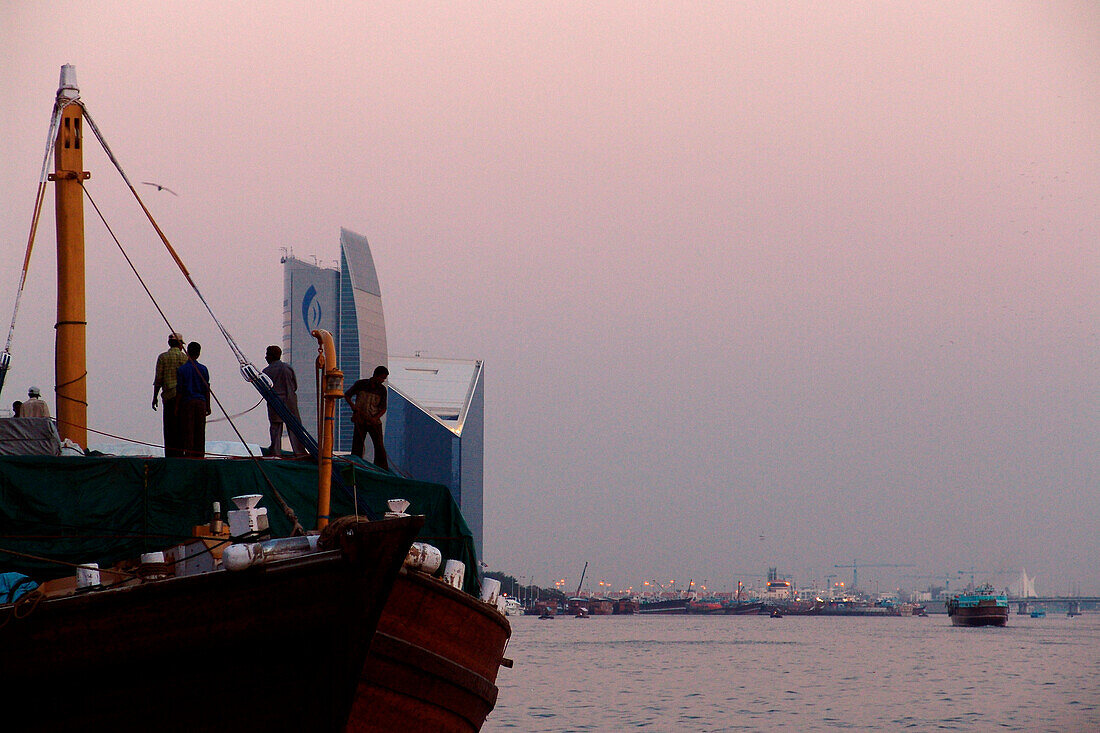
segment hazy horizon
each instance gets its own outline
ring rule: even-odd
[[[332,262],[342,226],[368,237],[381,283],[390,351],[485,361],[485,560],[492,569],[574,588],[585,561],[590,579],[626,586],[655,579],[733,587],[738,577],[776,567],[802,582],[852,574],[832,566],[860,562],[860,576],[887,589],[909,574],[1009,582],[1025,567],[1042,592],[1100,594],[1100,298],[1100,7],[1093,3],[774,4],[562,3],[265,3],[262,10],[214,3],[93,2],[61,7],[14,1],[0,9],[4,48],[0,237],[8,265],[0,274],[0,311],[13,305],[60,65],[74,63],[83,99],[132,180],[158,182],[179,193],[141,192],[228,330],[257,364],[282,335],[282,248]],[[88,206],[90,423],[100,431],[146,440],[160,433],[150,402],[153,365],[168,332]],[[84,152],[90,191],[179,330],[202,343],[212,382],[230,412],[244,411],[258,399],[95,144]],[[49,191],[2,397],[7,405],[37,383],[53,406],[53,191]],[[267,441],[262,409],[240,421],[250,441]],[[215,423],[209,437],[230,439],[225,423]]]

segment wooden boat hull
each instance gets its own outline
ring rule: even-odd
[[[413,517],[359,524],[335,537],[333,548],[237,572],[218,571],[118,587],[0,608],[0,701],[4,703],[5,726],[15,730],[257,730],[264,729],[343,730],[361,670],[384,603],[423,518]]]
[[[397,579],[378,626],[351,711],[347,728],[348,732],[393,731],[471,732],[479,730],[498,698],[495,682],[511,632],[506,618],[489,605],[433,578],[417,573],[402,573]]]

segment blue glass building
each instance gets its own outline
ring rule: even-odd
[[[385,433],[387,451],[392,468],[410,477],[442,484],[448,487],[459,506],[473,534],[478,554],[482,557],[483,519],[484,385],[482,361],[390,356],[389,403]]]

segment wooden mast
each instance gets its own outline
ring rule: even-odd
[[[64,105],[55,145],[55,173],[49,177],[55,182],[57,254],[57,312],[55,357],[56,393],[56,413],[61,440],[69,438],[82,447],[87,448],[87,397],[84,227],[82,182],[91,176],[83,169],[82,140],[82,113],[74,66],[63,65],[56,105]]]

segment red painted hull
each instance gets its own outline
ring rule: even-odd
[[[497,700],[495,681],[511,631],[506,618],[494,608],[465,593],[419,573],[400,574],[380,621],[352,708],[347,730],[358,733],[377,731],[429,731],[442,733],[479,731]]]
[[[956,609],[950,615],[954,626],[970,627],[989,626],[996,626],[1001,627],[1006,626],[1009,613],[1008,607],[984,606]]]
[[[0,607],[0,692],[5,729],[24,730],[343,730],[376,624],[407,550],[424,520],[418,517],[362,524],[336,538],[334,548],[237,572],[219,571],[123,586],[110,589]]]

